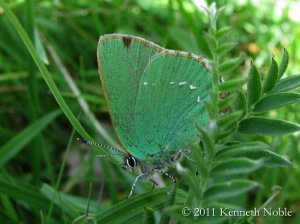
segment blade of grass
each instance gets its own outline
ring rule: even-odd
[[[155,189],[149,192],[142,194],[134,196],[128,200],[123,201],[113,206],[108,209],[96,214],[96,218],[99,223],[127,223],[127,220],[132,220],[133,219],[137,220],[141,220],[143,216],[144,212],[144,207],[151,207],[155,211],[159,209],[163,208],[167,199],[170,188],[162,188],[160,189]],[[186,196],[186,195],[182,190],[178,190],[175,199],[175,203],[182,202]]]
[[[0,194],[0,200],[2,205],[2,209],[6,216],[7,215],[13,222],[17,223],[21,221],[18,216],[17,211],[14,207],[10,199],[7,195]]]
[[[67,146],[66,153],[64,155],[63,161],[59,171],[58,177],[55,186],[55,191],[53,195],[53,197],[50,204],[46,220],[47,220],[47,223],[50,223],[50,219],[52,214],[54,202],[58,191],[59,186],[61,182],[62,177],[66,163],[67,159],[68,158],[71,147],[71,143],[73,142],[74,138],[75,130],[73,129]]]
[[[0,152],[0,167],[4,166],[6,163],[16,155],[37,135],[51,122],[62,112],[58,110],[56,110],[52,112],[47,114],[32,124],[30,125],[21,132],[7,142],[6,143],[6,144],[1,147]]]
[[[25,185],[23,181],[8,180],[5,178],[0,173],[0,192],[13,198],[16,200],[24,201],[28,203],[31,207],[35,207],[39,209],[44,209],[48,208],[49,204],[49,201],[40,193],[39,192],[38,188],[34,186],[26,184]]]
[[[29,52],[26,52],[26,58],[28,75],[29,75],[26,81],[28,87],[28,91],[26,91],[28,104],[28,108],[27,115],[30,121],[33,122],[37,121],[40,106],[39,99],[39,90],[34,63],[31,58]],[[33,179],[34,183],[38,183],[40,178],[41,172],[40,174],[41,166],[40,168],[41,162],[41,153],[40,146],[43,142],[41,134],[39,137],[38,135],[31,144],[31,150],[29,151],[32,161],[30,165],[33,172]],[[33,0],[25,0],[25,10],[26,20],[25,27],[27,32],[30,39],[34,42],[34,34],[35,24],[34,20],[35,20]]]
[[[108,143],[115,147],[119,148],[121,147],[117,144],[115,142],[108,134],[92,112],[91,112],[87,103],[84,98],[83,98],[81,93],[75,82],[73,81],[72,77],[65,66],[64,65],[56,51],[47,41],[44,37],[43,40],[47,48],[55,63],[58,67],[60,71],[67,83],[68,83],[69,87],[76,97],[82,109],[86,115],[90,118],[91,122],[94,126],[98,133],[103,136],[103,138],[107,140]]]
[[[7,16],[18,33],[23,41],[26,47],[30,53],[37,66],[41,73],[41,74],[58,104],[77,132],[85,139],[93,141],[93,140],[76,118],[64,99],[63,98],[59,90],[46,67],[41,60],[33,44],[25,31],[23,27],[17,18],[4,0],[0,0],[0,4],[3,8]],[[101,149],[100,152],[105,154],[105,150]],[[111,159],[112,157],[108,158]]]

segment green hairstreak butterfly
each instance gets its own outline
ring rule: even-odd
[[[211,76],[202,58],[191,53],[169,50],[139,37],[120,34],[110,34],[99,37],[97,54],[100,77],[106,100],[115,132],[126,153],[115,149],[115,153],[126,157],[123,167],[139,173],[128,196],[131,197],[138,179],[149,179],[156,172],[161,172],[168,176],[175,182],[175,178],[165,172],[166,167],[179,158],[184,149],[197,140],[197,126],[205,126],[208,121],[208,114],[203,102],[208,98],[211,85]],[[83,143],[93,144],[111,149],[113,148],[81,139]]]

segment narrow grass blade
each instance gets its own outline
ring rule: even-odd
[[[23,27],[17,18],[13,13],[10,8],[5,2],[4,0],[0,0],[0,5],[4,8],[5,14],[9,19],[16,30],[20,36],[36,64],[41,73],[41,74],[48,86],[50,90],[60,107],[69,120],[70,122],[78,133],[84,138],[88,140],[93,140],[81,125],[74,115],[73,113],[62,96],[58,88],[54,82],[49,72],[44,64],[41,59],[29,37],[25,31]],[[101,152],[105,152],[104,150],[100,150]]]
[[[133,221],[133,220],[137,221],[142,219],[144,212],[144,207],[151,207],[155,211],[164,207],[165,203],[167,199],[170,188],[164,188],[162,189],[156,189],[146,193],[135,196],[125,201],[119,203],[113,206],[108,209],[96,214],[96,218],[99,223],[127,223],[128,220]],[[175,202],[183,202],[187,194],[182,191],[178,191],[175,198]]]
[[[177,187],[177,183],[175,183],[172,187],[170,192],[169,197],[164,207],[168,207],[173,205],[174,203],[176,192]],[[160,223],[158,224],[169,224],[170,218],[170,216],[167,212],[166,214],[163,210],[163,213],[161,217]]]
[[[144,216],[144,222],[142,223],[147,224],[153,224],[155,223],[155,219],[154,210],[150,208],[146,207],[144,207],[145,211]]]
[[[39,191],[37,187],[22,183],[22,182],[11,180],[10,181],[5,178],[0,173],[0,191],[1,193],[13,198],[16,200],[27,202],[31,207],[36,207],[36,208],[45,210],[48,208],[49,204],[49,200],[42,195]]]
[[[35,137],[42,131],[46,128],[48,124],[52,122],[61,112],[60,110],[56,110],[54,111],[49,113],[42,117],[19,133],[18,134],[3,145],[0,150],[0,167],[4,165],[11,159],[16,155]]]

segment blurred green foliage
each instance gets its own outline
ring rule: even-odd
[[[21,30],[12,25],[1,1],[0,10],[0,162],[0,223],[73,223],[88,222],[84,215],[86,211],[89,191],[89,182],[93,183],[89,213],[96,214],[91,218],[101,223],[119,223],[126,222],[135,223],[154,219],[159,220],[160,214],[159,210],[165,207],[170,188],[151,190],[151,183],[139,183],[137,187],[137,196],[124,202],[135,176],[125,172],[109,160],[96,158],[94,150],[90,150],[74,140],[73,128],[81,130],[65,107],[66,117],[56,111],[59,107],[54,98],[58,96],[44,81],[46,75],[37,69],[36,65],[18,34]],[[110,33],[123,33],[140,36],[171,49],[189,51],[210,58],[214,55],[208,42],[209,20],[199,5],[204,4],[210,5],[213,1],[171,0],[124,0],[88,1],[78,0],[72,1],[21,0],[6,2],[21,22],[50,74],[48,78],[56,83],[60,94],[64,97],[71,112],[78,116],[80,122],[97,142],[115,145],[117,142],[112,130],[97,71],[96,52],[97,41],[100,35]],[[241,0],[237,1],[217,1],[217,7],[226,6],[217,23],[217,27],[231,27],[229,33],[222,41],[230,43],[218,63],[225,69],[227,62],[245,53],[230,71],[222,73],[225,83],[219,86],[220,90],[233,91],[225,85],[227,81],[236,80],[233,89],[244,84],[250,69],[250,60],[252,59],[264,81],[274,56],[277,62],[282,62],[283,47],[289,52],[289,65],[282,78],[299,73],[300,69],[300,19],[297,13],[300,9],[300,4],[296,1],[268,1]],[[253,171],[238,174],[245,180],[230,183],[241,190],[248,188],[249,192],[236,197],[233,189],[231,197],[224,200],[217,198],[217,186],[206,193],[207,198],[219,200],[215,206],[230,205],[247,209],[262,206],[268,199],[272,199],[270,206],[274,208],[285,207],[295,212],[292,217],[262,217],[251,220],[234,220],[241,223],[299,223],[299,183],[300,173],[298,168],[300,161],[299,132],[291,135],[270,137],[239,135],[239,140],[247,142],[262,141],[276,153],[289,159],[294,167],[282,167],[262,168],[262,161],[239,159],[235,163],[248,165]],[[184,161],[183,166],[188,168],[189,174],[177,175],[179,184],[175,197],[175,205],[193,196],[189,188],[193,188],[197,179],[193,172],[196,168],[190,161]],[[292,104],[261,114],[273,118],[286,120],[300,124],[299,105]],[[171,214],[173,222],[185,218],[181,215],[182,203],[163,214]],[[243,109],[245,84],[237,96],[237,104],[233,106],[236,110]],[[205,175],[202,158],[197,150],[195,157],[199,167],[200,176]],[[255,110],[265,110],[266,102],[275,101],[269,98],[257,105]],[[223,170],[224,165],[214,167],[212,174],[216,175]],[[77,100],[81,97],[86,101],[89,108],[87,113],[85,105]],[[217,121],[223,126],[233,117]],[[75,86],[82,92],[77,96],[71,86]],[[223,103],[223,109],[230,104],[229,100]],[[221,181],[227,177],[220,176],[214,180]],[[206,137],[206,132],[202,130],[201,135]],[[291,99],[291,95],[280,96]],[[298,83],[296,76],[292,83]],[[234,120],[240,113],[234,113]],[[199,187],[195,184],[196,194]],[[56,188],[59,192],[54,197]],[[170,171],[176,173],[175,168]],[[299,87],[295,91],[299,93]]]

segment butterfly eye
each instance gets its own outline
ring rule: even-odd
[[[129,157],[128,156],[126,160],[127,166],[132,168],[136,166],[136,162],[134,158],[135,157],[130,156]]]

